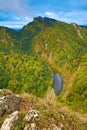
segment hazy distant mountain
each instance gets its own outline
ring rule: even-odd
[[[87,28],[87,25],[80,25],[80,27]]]

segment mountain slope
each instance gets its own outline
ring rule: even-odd
[[[15,42],[15,40],[17,33],[15,30],[5,27],[0,26],[0,52],[4,52],[8,54],[11,53],[16,52],[17,48],[15,45],[16,40]]]
[[[86,74],[87,68],[87,60],[86,62],[87,56],[87,29],[81,27],[73,23],[69,24],[52,19],[48,18],[37,17],[32,22],[25,26],[21,30],[17,31],[11,30],[7,28],[3,29],[2,27],[0,30],[0,63],[0,88],[9,88],[16,92],[23,92],[25,91],[34,94],[34,95],[43,97],[49,90],[52,86],[53,79],[53,73],[60,73],[64,79],[64,89],[60,97],[62,99],[69,105],[74,109],[79,108],[79,107],[85,112],[87,112],[86,108],[87,106],[87,102],[86,98],[87,92],[86,93],[87,87],[87,78]]]

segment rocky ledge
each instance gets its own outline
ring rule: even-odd
[[[8,114],[12,113],[13,112],[18,110],[19,108],[19,106],[21,102],[21,97],[17,95],[12,95],[14,94],[10,95],[7,95],[0,98],[0,117],[7,113]]]
[[[22,115],[22,113],[19,108],[22,101],[22,98],[21,97],[17,95],[11,94],[12,95],[7,95],[0,98],[0,117],[4,117],[2,116],[7,115],[7,119],[6,117],[4,121],[1,125],[1,126],[0,130],[61,130],[61,127],[57,126],[53,123],[50,124],[49,128],[41,128],[39,127],[37,122],[41,123],[40,122],[40,111],[34,110],[36,109],[31,109],[31,106],[28,112],[24,115],[25,116],[21,118]],[[21,125],[22,124],[21,128],[16,127],[20,124],[19,121],[20,123],[20,117],[21,119]]]
[[[51,123],[49,127],[50,128],[40,128],[37,126],[37,122],[40,121],[40,112],[36,110],[32,110],[34,109],[28,111],[28,112],[23,119],[22,122],[24,125],[23,124],[23,129],[21,130],[62,130],[62,127],[64,126],[59,126],[55,125],[52,121]],[[17,130],[14,128],[17,128],[18,122],[19,118],[20,120],[20,115],[21,113],[17,111],[14,112],[10,115],[8,116],[10,117],[6,118],[2,125],[0,130]]]
[[[54,96],[54,92],[53,95],[50,91],[50,94],[46,96],[46,97],[42,99],[42,98],[35,97],[35,96],[24,93],[19,96],[9,92],[5,91],[1,91],[1,92],[0,98],[0,130],[87,130],[87,123],[86,119],[85,121],[78,120],[80,119],[75,116],[75,113],[70,113],[70,110],[64,109],[64,106],[62,107],[59,106],[56,101],[56,97]],[[1,96],[1,95],[5,95],[3,96]]]

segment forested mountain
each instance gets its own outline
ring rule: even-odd
[[[62,76],[64,80],[64,89],[60,96],[60,100],[63,100],[74,109],[75,109],[79,108],[85,112],[87,112],[87,98],[86,100],[87,94],[87,29],[83,27],[81,27],[74,23],[70,24],[65,23],[63,22],[48,18],[37,17],[30,23],[22,28],[21,30],[17,31],[4,27],[0,27],[0,88],[7,88],[12,90],[15,92],[26,92],[31,93],[37,96],[41,97],[45,96],[48,91],[52,88],[53,80],[53,73],[60,73]]]

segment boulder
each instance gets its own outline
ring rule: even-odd
[[[40,117],[40,112],[36,110],[29,110],[27,115],[24,117],[24,121],[26,122],[33,121],[39,121]]]
[[[8,96],[4,96],[0,98],[0,117],[4,115],[6,113],[10,114],[11,113],[18,110],[19,109],[19,105],[21,101],[21,97],[17,95],[6,95]]]
[[[4,123],[2,125],[0,130],[14,130],[17,124],[18,119],[19,115],[19,113],[20,112],[16,111],[14,112],[10,115],[9,116],[9,117],[5,119]]]

